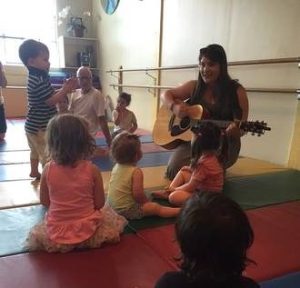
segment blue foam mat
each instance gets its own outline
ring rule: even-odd
[[[9,138],[5,141],[0,143],[0,152],[15,151],[25,151],[29,150],[29,147],[27,143],[26,137],[22,135],[22,137],[18,137],[17,139],[9,139]],[[141,142],[144,143],[152,143],[153,141],[152,136],[150,135],[143,135],[139,137]],[[105,138],[100,137],[102,138],[96,138],[96,145],[99,146],[107,146]]]
[[[300,286],[300,272],[294,272],[296,273],[292,273],[270,280],[261,282],[260,285],[261,288],[299,288]]]
[[[142,144],[143,143],[152,143],[153,141],[153,139],[151,135],[141,135],[143,136],[139,136],[139,138]],[[107,146],[105,138],[101,137],[102,138],[96,138],[96,145],[99,146]]]
[[[148,167],[161,166],[166,165],[170,156],[172,152],[168,151],[167,151],[162,152],[148,153],[143,154],[143,155],[142,159],[138,162],[138,166],[141,167]],[[111,171],[114,164],[112,160],[109,156],[105,156],[107,157],[96,158],[92,160],[93,163],[99,167],[101,171]]]
[[[26,251],[26,249],[24,246],[27,235],[31,228],[42,220],[46,210],[42,205],[35,205],[33,206],[15,208],[0,210],[0,223],[2,223],[0,226],[0,256],[9,255],[19,253]]]
[[[0,165],[0,181],[24,180],[29,179],[30,165],[29,163],[21,163],[23,164]],[[161,166],[166,165],[170,156],[171,151],[165,151],[161,152],[145,153],[142,158],[138,163],[138,167],[148,167]],[[110,171],[113,166],[113,162],[108,155],[104,157],[95,158],[91,161],[99,167],[101,171]]]

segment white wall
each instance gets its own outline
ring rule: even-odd
[[[104,93],[110,95],[115,100],[118,94],[118,90],[109,86],[109,84],[118,82],[117,75],[112,76],[104,71],[118,69],[121,64],[125,68],[148,67],[157,66],[158,60],[159,31],[160,15],[160,0],[142,1],[133,0],[129,1],[120,1],[119,5],[115,13],[111,15],[106,15],[100,5],[100,1],[95,0],[93,9],[95,16],[96,23],[99,29],[100,49],[100,74]],[[123,88],[125,91],[132,94],[132,100],[130,109],[134,111],[138,119],[138,124],[141,128],[152,129],[153,122],[155,115],[155,107],[156,99],[153,94],[144,89]],[[144,73],[131,72],[124,74],[124,83],[141,84],[146,84],[153,85],[153,80]]]
[[[300,10],[300,0],[209,0],[164,0],[164,11],[162,57],[162,66],[193,64],[197,63],[199,49],[207,44],[216,43],[223,45],[227,52],[228,60],[233,61],[293,57],[300,56],[300,18],[298,14]],[[98,20],[99,36],[101,40],[100,52],[101,56],[101,75],[105,93],[112,94],[115,98],[118,92],[112,89],[108,84],[117,83],[117,79],[107,74],[104,70],[117,69],[121,64],[125,68],[133,68],[156,67],[158,62],[158,48],[160,0],[121,0],[117,11],[112,15],[105,15],[97,0],[93,0],[94,8],[99,14]],[[250,118],[266,121],[273,130],[260,137],[245,136],[243,140],[242,155],[269,161],[283,165],[287,164],[296,115],[296,94],[253,93],[248,93],[250,104]],[[247,88],[300,88],[299,70],[296,63],[230,67],[230,74]],[[141,127],[150,129],[155,119],[155,109],[156,101],[146,90],[136,89],[127,89],[133,96],[132,110],[136,111]],[[197,77],[198,70],[163,71],[161,85],[176,85]],[[125,73],[123,82],[130,84],[151,84],[151,80],[142,73]]]

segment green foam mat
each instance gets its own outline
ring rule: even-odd
[[[291,201],[300,200],[300,171],[296,170],[286,170],[267,174],[227,179],[225,182],[224,189],[224,193],[241,205],[243,209],[249,209]]]

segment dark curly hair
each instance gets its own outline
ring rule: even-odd
[[[203,151],[206,150],[216,151],[219,147],[220,149],[221,141],[221,130],[217,125],[212,122],[204,120],[202,123],[201,121],[196,130],[194,127],[194,131],[196,135],[196,139],[195,140],[192,144],[191,151],[192,149],[192,154],[191,167],[195,167]]]
[[[131,94],[130,94],[123,92],[119,95],[119,99],[120,98],[124,99],[128,107],[130,105],[131,101]]]
[[[117,163],[122,164],[132,164],[136,162],[137,153],[141,153],[140,152],[141,143],[138,136],[125,131],[119,134],[113,139],[111,147],[111,154],[113,158]]]
[[[41,54],[41,53],[45,52],[49,54],[49,50],[47,46],[43,43],[32,39],[27,39],[29,40],[26,40],[20,45],[19,50],[19,57],[24,65],[27,66],[28,66],[28,60],[31,58],[35,58]]]
[[[50,158],[54,160],[57,164],[66,165],[74,165],[76,161],[87,158],[92,155],[96,147],[94,138],[90,135],[88,127],[88,122],[84,118],[70,114],[62,114],[56,116],[49,121],[47,128],[46,135],[47,143],[47,147]]]
[[[250,260],[247,257],[246,252],[253,242],[254,238],[253,230],[245,213],[238,204],[223,194],[210,192],[196,192],[184,205],[179,216],[175,227],[177,240],[180,246],[182,254],[181,259],[181,268],[190,280],[202,287],[220,287],[222,283],[227,283],[241,276],[243,271]]]

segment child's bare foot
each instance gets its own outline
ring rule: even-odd
[[[168,200],[170,193],[174,191],[175,190],[168,187],[167,187],[165,188],[163,189],[165,190],[160,190],[152,192],[153,199],[154,198],[160,199],[164,199]]]
[[[152,194],[151,194],[153,198],[160,199],[165,199],[167,200],[169,196],[169,193],[164,190],[161,190],[157,191],[152,192]]]
[[[31,172],[29,176],[33,178],[36,178],[36,180],[40,180],[41,176],[42,175],[38,172]]]

